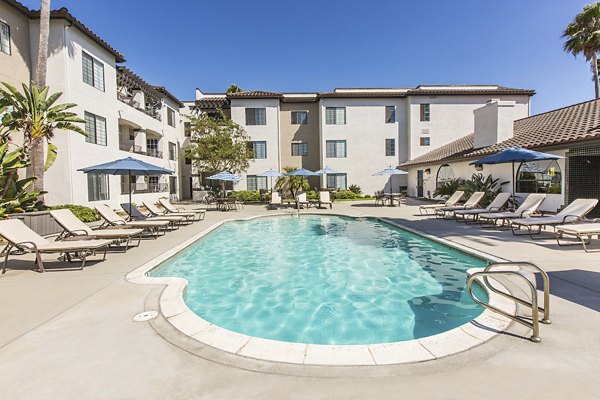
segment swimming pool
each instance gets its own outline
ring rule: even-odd
[[[270,217],[225,223],[152,271],[151,276],[183,277],[189,282],[183,299],[192,311],[213,324],[245,335],[288,342],[345,345],[385,343],[417,339],[450,330],[476,318],[483,310],[472,301],[465,289],[466,269],[484,266],[486,261],[378,220],[325,215],[303,215],[298,218],[287,216]],[[478,297],[485,299],[486,294],[479,290]]]

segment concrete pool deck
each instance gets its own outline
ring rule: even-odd
[[[11,265],[22,269],[9,271],[0,278],[0,384],[3,399],[72,398],[76,399],[195,398],[226,399],[304,398],[311,399],[342,398],[396,398],[403,397],[432,399],[505,398],[595,398],[599,392],[600,347],[600,253],[584,253],[580,246],[559,248],[552,239],[533,242],[526,237],[515,237],[508,231],[497,231],[419,216],[415,207],[373,207],[373,202],[357,203],[335,203],[333,211],[353,215],[372,215],[386,217],[412,228],[509,260],[535,262],[551,274],[553,325],[541,327],[542,344],[535,344],[521,338],[528,333],[520,328],[459,354],[437,360],[415,364],[379,367],[314,368],[310,371],[298,370],[291,374],[272,364],[253,361],[252,369],[235,358],[211,348],[194,348],[194,344],[181,345],[186,339],[161,316],[149,322],[134,322],[131,317],[144,310],[158,310],[158,300],[164,286],[131,284],[125,281],[126,274],[220,220],[232,218],[230,213],[208,212],[205,221],[184,227],[157,240],[144,240],[141,246],[126,253],[110,253],[106,261],[89,263],[85,270],[39,273],[33,272],[33,256],[11,258]],[[244,217],[266,213],[264,207],[248,206],[234,215]],[[46,257],[48,269],[52,268],[52,257]]]

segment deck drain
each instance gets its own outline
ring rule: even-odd
[[[157,317],[159,312],[155,311],[146,311],[133,316],[133,320],[137,322],[143,322]]]

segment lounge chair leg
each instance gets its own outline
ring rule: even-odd
[[[5,248],[4,250],[5,254],[2,272],[3,275],[6,272],[7,268],[10,251],[12,247],[9,243]]]
[[[38,272],[42,273],[45,272],[44,266],[43,265],[43,261],[41,255],[42,254],[38,251],[36,251],[36,260],[38,268]]]

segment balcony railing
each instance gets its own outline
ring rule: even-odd
[[[122,102],[142,112],[159,121],[161,121],[161,117],[160,108],[149,104],[141,104],[132,97],[123,95],[118,93],[118,99]]]
[[[131,183],[131,194],[156,193],[169,192],[169,183],[149,183],[145,184]],[[121,182],[121,194],[129,194],[129,184],[126,182]]]
[[[120,142],[119,145],[120,150],[132,153],[146,155],[152,157],[159,158],[163,158],[163,152],[156,149],[148,149],[144,151],[141,146],[128,143],[124,143]]]

